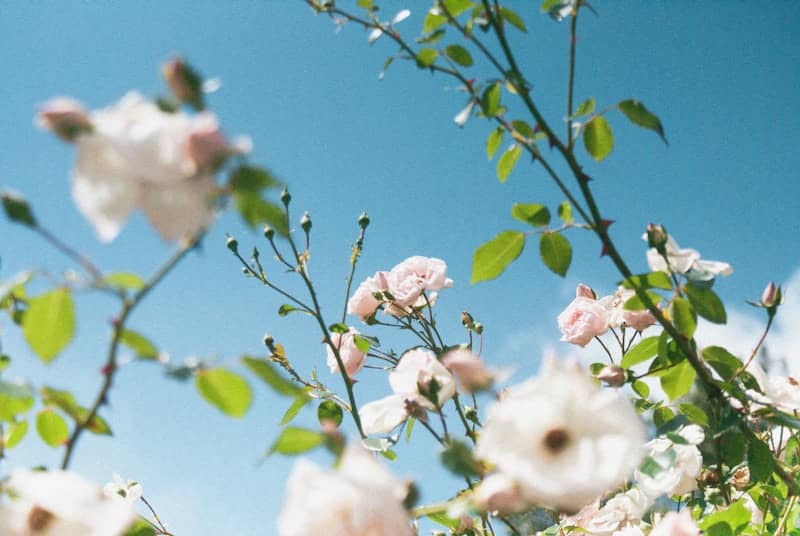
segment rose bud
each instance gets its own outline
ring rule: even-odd
[[[61,97],[50,100],[44,104],[39,113],[37,120],[38,126],[51,131],[61,139],[67,142],[73,142],[80,134],[91,132],[92,124],[86,111],[80,103],[72,99]]]
[[[204,108],[202,85],[202,80],[198,73],[187,64],[180,58],[175,58],[163,65],[162,70],[163,77],[175,97],[182,102],[187,103],[200,111]]]
[[[776,300],[778,292],[778,289],[774,283],[775,282],[770,281],[763,291],[761,299],[761,304],[767,308],[772,307],[776,305]]]
[[[618,366],[614,365],[607,365],[600,370],[596,377],[599,380],[612,387],[619,387],[624,384],[627,378],[625,370]]]

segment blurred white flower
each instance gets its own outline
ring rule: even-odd
[[[719,275],[729,276],[733,271],[731,265],[725,262],[701,260],[700,252],[690,248],[680,248],[672,236],[668,236],[665,247],[666,251],[666,261],[655,248],[649,248],[646,254],[647,261],[651,271],[662,271],[667,272],[671,270],[677,273],[686,274],[689,279],[700,281],[708,281]],[[643,240],[648,241],[647,234],[643,234]]]
[[[792,414],[797,414],[800,410],[800,381],[791,376],[768,375],[757,363],[751,362],[747,369],[757,381],[761,389],[762,393],[751,389],[746,392],[758,404],[772,406],[781,411]]]
[[[539,376],[511,388],[501,400],[489,408],[486,423],[475,450],[477,457],[495,465],[498,471],[516,480],[527,504],[547,506],[569,511],[576,511],[596,498],[624,483],[638,465],[644,455],[645,429],[639,417],[627,401],[613,391],[601,389],[573,363],[565,364],[549,359],[543,365]]]
[[[700,531],[693,519],[688,509],[684,509],[680,513],[672,512],[667,513],[653,528],[649,536],[700,536]]]
[[[62,471],[38,471],[20,470],[14,472],[5,486],[12,492],[12,500],[0,506],[0,533],[4,536],[117,536],[123,534],[137,517],[129,502],[109,498],[104,495],[101,488],[70,472]]]
[[[393,394],[381,399],[365,404],[359,408],[359,415],[364,433],[368,435],[387,434],[396,428],[408,418],[408,413],[406,407],[406,396],[398,394]]]
[[[461,389],[467,392],[472,392],[488,388],[492,384],[496,377],[496,373],[486,367],[482,359],[467,348],[459,347],[449,351],[442,357],[442,362],[447,368],[458,380]]]
[[[286,499],[278,520],[278,532],[280,536],[307,536],[311,534],[323,534],[327,536],[411,536],[415,533],[411,527],[407,513],[402,504],[407,492],[406,486],[397,480],[365,450],[356,442],[352,442],[346,448],[337,470],[324,469],[304,458],[296,462],[288,481]]]
[[[701,427],[697,425],[688,425],[674,432],[682,437],[685,443],[675,443],[666,436],[655,438],[647,444],[650,459],[660,466],[661,470],[636,471],[635,479],[642,491],[654,500],[662,495],[672,496],[686,494],[698,488],[697,480],[702,470],[703,458],[697,446],[704,440],[704,434]]]
[[[598,500],[586,506],[574,516],[562,521],[562,526],[576,526],[592,536],[610,536],[618,534],[622,530],[632,527],[638,528],[641,523],[642,517],[652,504],[651,500],[637,488],[633,488],[623,493],[619,493],[606,502],[607,503],[600,509]]]
[[[527,506],[521,495],[518,484],[510,477],[501,473],[493,473],[485,478],[475,489],[473,496],[473,503],[479,509],[485,511],[496,511],[502,513],[510,513],[523,511]]]
[[[118,473],[113,473],[111,482],[106,483],[103,490],[106,495],[113,498],[120,498],[130,503],[135,503],[142,497],[143,493],[142,486],[137,482],[133,480],[125,480]]]

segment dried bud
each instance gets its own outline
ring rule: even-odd
[[[761,303],[764,307],[769,308],[775,306],[777,302],[778,288],[774,283],[775,282],[770,281],[763,291],[761,299]]]
[[[668,234],[663,226],[651,223],[647,227],[647,238],[649,247],[654,248],[660,253],[665,253],[665,249],[668,238]]]
[[[732,483],[738,490],[742,491],[746,489],[750,481],[750,472],[748,467],[744,466],[736,471],[733,476]]]
[[[271,226],[267,225],[266,224],[263,231],[264,237],[271,241],[274,237],[275,233],[275,231]]]
[[[163,65],[162,72],[164,79],[175,97],[182,102],[188,104],[201,111],[204,107],[202,87],[202,77],[180,58],[174,58]]]
[[[468,329],[472,329],[474,325],[474,319],[470,313],[466,311],[462,311],[461,317],[461,321],[463,326]]]
[[[720,476],[718,472],[706,469],[702,472],[699,479],[704,485],[711,486],[718,484],[720,480]]]
[[[312,222],[310,217],[307,211],[306,211],[302,217],[300,221],[300,222],[301,227],[305,233],[308,233],[312,227]]]
[[[483,332],[484,328],[482,324],[483,323],[477,322],[475,324],[474,322],[473,330],[480,336]]]
[[[62,97],[53,99],[47,102],[40,111],[37,120],[37,126],[51,131],[62,140],[72,143],[80,134],[91,132],[92,124],[86,111],[81,104],[72,99]]]
[[[264,344],[269,350],[274,352],[274,339],[269,333],[265,333],[263,337],[263,342]]]
[[[358,224],[362,229],[366,229],[370,222],[370,220],[366,212],[362,212],[358,219]]]
[[[288,207],[289,203],[290,203],[292,198],[287,188],[284,187],[284,188],[281,194],[280,199],[283,204]]]
[[[596,377],[607,385],[613,387],[619,387],[624,384],[627,378],[625,370],[616,365],[607,365],[600,370]]]
[[[238,254],[238,241],[234,238],[228,234],[227,238],[226,243],[227,248],[233,252]]]

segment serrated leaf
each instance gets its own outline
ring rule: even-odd
[[[473,65],[473,58],[467,49],[459,45],[450,45],[445,48],[445,55],[460,66],[469,67]]]
[[[666,144],[668,144],[663,127],[658,117],[650,112],[640,101],[633,99],[628,99],[619,103],[619,109],[632,123],[643,128],[656,132]]]
[[[550,213],[548,208],[541,204],[537,204],[533,203],[529,204],[516,203],[512,207],[511,213],[513,218],[517,219],[519,221],[538,227],[547,226],[550,222]]]
[[[571,263],[572,257],[572,249],[568,240],[562,234],[550,232],[546,232],[541,235],[540,242],[540,256],[544,264],[553,272],[563,277],[565,276]]]
[[[333,422],[337,428],[341,425],[343,418],[343,410],[338,404],[331,400],[325,400],[319,405],[317,413],[318,419],[321,425],[326,421]]]
[[[590,97],[590,98],[581,103],[578,107],[573,114],[574,119],[575,118],[590,114],[594,112],[595,108],[595,101],[594,97]]]
[[[300,393],[304,393],[300,387],[285,377],[277,371],[271,362],[265,359],[249,356],[243,356],[242,361],[247,368],[277,393],[282,396],[295,397]]]
[[[525,241],[525,233],[514,231],[503,231],[487,242],[478,247],[474,254],[472,267],[471,284],[496,278],[506,269],[509,264],[519,257],[524,247]]]
[[[506,181],[506,180],[516,165],[522,151],[522,147],[516,144],[512,144],[500,157],[497,164],[497,176],[501,183]]]
[[[679,411],[687,417],[691,421],[702,426],[708,426],[709,422],[705,411],[693,404],[689,403],[684,403],[679,405]]]
[[[319,446],[324,442],[325,436],[318,432],[302,428],[294,427],[285,427],[270,448],[267,455],[277,453],[287,455],[297,455],[311,450]]]
[[[68,288],[61,288],[40,295],[29,300],[28,306],[23,319],[23,333],[26,341],[41,360],[48,364],[69,344],[73,337],[75,329],[75,316],[74,305],[71,293]]]
[[[629,350],[623,357],[620,366],[624,368],[629,368],[638,364],[644,362],[657,355],[659,338],[656,336],[651,336],[643,339]]]
[[[485,89],[481,99],[481,105],[484,115],[488,117],[492,117],[496,115],[499,109],[502,90],[500,83],[499,82],[491,85]]]
[[[252,393],[246,380],[237,374],[222,368],[199,370],[195,377],[195,386],[205,400],[227,415],[234,417],[242,417],[248,410],[252,401]]]
[[[36,225],[36,220],[28,202],[24,198],[4,191],[0,196],[6,216],[13,222],[32,227]]]
[[[607,120],[601,116],[596,116],[584,125],[583,136],[584,145],[588,153],[597,161],[601,161],[607,157],[612,151],[614,143],[613,133]]]
[[[500,6],[500,13],[503,19],[515,27],[519,30],[523,32],[527,32],[526,26],[523,20],[516,12],[505,6]]]
[[[502,143],[505,131],[501,126],[491,131],[487,139],[486,146],[486,151],[487,157],[490,161],[494,156]]]
[[[132,330],[123,330],[120,336],[120,342],[128,347],[136,353],[137,358],[144,359],[158,359],[158,350],[154,344],[146,337],[140,333]]]
[[[127,290],[137,291],[142,289],[145,284],[144,280],[136,274],[131,272],[116,272],[108,275],[103,278],[103,281],[106,285]]]
[[[684,287],[685,293],[697,314],[713,323],[720,324],[726,324],[727,317],[724,305],[720,299],[712,289],[700,287],[690,283]]]
[[[416,61],[418,66],[422,68],[428,67],[433,64],[436,60],[439,54],[437,50],[432,48],[422,48],[417,52]]]
[[[686,360],[679,364],[674,366],[662,375],[660,379],[661,386],[670,401],[674,400],[683,396],[688,393],[693,384],[696,374],[690,363]]]
[[[36,420],[36,430],[42,440],[48,445],[52,447],[58,447],[64,444],[67,440],[69,436],[69,428],[65,420],[57,413],[51,409],[44,409],[38,413]]]
[[[709,346],[702,350],[703,359],[718,373],[723,380],[728,381],[744,365],[739,359],[722,347],[718,346]]]
[[[667,273],[659,271],[643,274],[635,275],[628,278],[619,283],[626,288],[632,290],[638,287],[646,289],[651,288],[658,288],[666,290],[670,290],[673,288],[672,281]]]

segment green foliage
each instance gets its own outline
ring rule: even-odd
[[[749,526],[751,518],[751,512],[745,505],[743,500],[739,500],[732,504],[726,509],[717,511],[701,518],[698,526],[709,536],[732,536],[740,533]]]
[[[725,324],[727,320],[726,312],[722,302],[712,289],[697,286],[690,283],[683,288],[695,312],[700,316],[711,322],[719,324]]]
[[[590,97],[579,105],[573,114],[573,118],[575,118],[587,115],[593,113],[595,109],[595,101],[594,97]]]
[[[302,408],[306,406],[312,399],[305,391],[302,391],[297,394],[289,407],[284,414],[278,425],[283,426],[290,422],[295,418]]]
[[[540,255],[543,262],[551,271],[563,277],[565,276],[571,263],[572,257],[572,249],[568,240],[561,234],[553,232],[544,232],[540,238]]]
[[[36,428],[37,432],[43,441],[48,445],[52,447],[58,447],[64,444],[67,440],[69,436],[69,428],[65,420],[57,413],[51,409],[44,409],[38,413],[36,420]]]
[[[481,99],[481,105],[483,114],[488,117],[494,117],[497,113],[499,109],[502,90],[500,83],[498,82],[492,84],[485,89]]]
[[[421,68],[426,68],[432,65],[437,59],[439,54],[437,50],[433,48],[421,48],[417,53],[416,62],[417,60],[417,65]]]
[[[547,207],[543,205],[534,203],[529,204],[515,203],[512,208],[511,213],[514,218],[525,223],[538,227],[547,226],[550,221],[550,213]]]
[[[156,532],[152,526],[146,521],[143,519],[138,519],[122,536],[156,536]]]
[[[294,397],[303,392],[303,390],[276,370],[271,362],[265,359],[249,356],[243,356],[242,361],[248,369],[277,393],[282,396]]]
[[[651,336],[643,339],[629,350],[623,357],[620,365],[624,368],[629,368],[637,364],[647,361],[656,355],[658,350],[658,341],[659,337],[655,336]]]
[[[517,163],[522,152],[522,147],[515,143],[510,146],[500,157],[497,163],[497,175],[500,182],[505,182]]]
[[[502,143],[505,131],[502,127],[498,127],[491,131],[487,139],[486,148],[486,153],[489,160],[493,159],[494,156]]]
[[[0,433],[0,443],[3,449],[11,449],[17,446],[26,436],[29,428],[28,421],[22,420],[23,421],[12,422],[6,425],[4,433]]]
[[[559,205],[557,214],[560,219],[566,224],[572,224],[573,220],[572,207],[568,201],[564,201]]]
[[[85,423],[89,415],[89,409],[78,404],[70,391],[56,389],[48,387],[41,387],[40,394],[43,404],[57,407],[77,423]],[[112,435],[111,429],[106,421],[96,413],[86,427],[86,429],[95,434],[102,435]]]
[[[457,17],[462,13],[472,8],[476,5],[470,0],[444,0],[444,6],[449,14],[453,17]]]
[[[694,369],[689,362],[685,360],[669,369],[666,373],[661,376],[660,381],[661,386],[670,401],[677,399],[687,394],[692,387],[696,374]]]
[[[704,359],[720,376],[725,381],[729,380],[742,367],[743,363],[724,348],[717,346],[709,346],[702,349],[702,355]]]
[[[280,234],[284,236],[288,235],[288,227],[285,220],[285,216],[282,207],[275,203],[262,199],[258,195],[249,194],[235,197],[235,201],[236,207],[244,221],[251,229],[255,229],[263,225],[267,224],[271,226]]]
[[[222,368],[211,369],[198,371],[195,377],[195,386],[205,400],[227,415],[233,417],[242,417],[249,409],[252,399],[252,394],[249,386],[244,378],[232,372]]]
[[[680,297],[674,297],[670,309],[670,315],[675,326],[678,331],[689,339],[693,337],[697,324],[696,314],[689,301]]]
[[[16,416],[30,410],[34,403],[33,392],[29,386],[21,384],[7,382],[0,380],[0,421],[13,421]]]
[[[640,101],[633,99],[629,99],[623,101],[618,104],[620,110],[632,123],[645,129],[651,130],[657,133],[666,144],[668,144],[660,119],[649,111]]]
[[[500,6],[500,14],[504,20],[519,30],[523,32],[527,32],[526,26],[523,20],[516,12],[505,6]]]
[[[447,441],[440,455],[440,459],[446,468],[458,476],[472,477],[478,475],[478,471],[476,463],[473,458],[471,450],[467,444],[460,440],[452,439]]]
[[[524,247],[525,241],[524,233],[513,231],[503,231],[487,242],[478,247],[474,254],[472,267],[471,284],[496,278],[503,273],[509,264],[519,257]]]
[[[679,405],[679,411],[691,421],[696,424],[706,427],[709,425],[708,417],[704,410],[693,404],[689,403],[683,403]]]
[[[776,467],[775,459],[767,444],[757,439],[751,438],[747,444],[747,462],[750,472],[750,478],[751,482],[766,482],[769,478]]]
[[[29,300],[28,306],[23,319],[23,333],[26,341],[42,361],[49,363],[67,346],[73,337],[75,329],[75,315],[73,299],[70,290],[66,288],[60,288],[40,295]]]
[[[446,56],[459,65],[465,67],[473,66],[473,59],[468,50],[459,45],[450,45],[445,48]]]
[[[297,427],[285,427],[270,448],[267,455],[275,453],[286,455],[297,455],[311,450],[321,445],[325,440],[325,436],[321,433],[306,429]]]
[[[318,407],[317,413],[318,419],[321,424],[326,421],[334,423],[337,427],[341,425],[343,418],[343,411],[340,405],[331,400],[324,400]]]
[[[632,290],[638,287],[646,289],[653,288],[657,288],[666,290],[670,290],[674,287],[668,273],[659,271],[636,275],[627,278],[618,284]]]
[[[12,221],[18,223],[31,227],[38,225],[31,209],[27,201],[23,198],[19,196],[13,195],[7,192],[3,192],[0,196],[3,208],[7,217]]]
[[[623,306],[625,310],[639,311],[647,309],[644,301],[638,295],[634,295],[625,302]],[[661,300],[661,296],[649,290],[645,290],[644,293],[650,300],[654,304],[658,304]]]
[[[103,281],[106,285],[124,290],[139,291],[144,287],[145,283],[137,274],[130,272],[114,272],[104,277]]]
[[[584,145],[588,153],[597,161],[601,161],[607,157],[612,151],[614,144],[614,139],[612,130],[607,120],[601,116],[596,116],[585,124],[583,131],[583,139]]]
[[[139,359],[154,360],[158,358],[158,350],[154,344],[146,337],[140,333],[135,331],[126,329],[121,332],[120,337],[120,342],[133,350]]]

